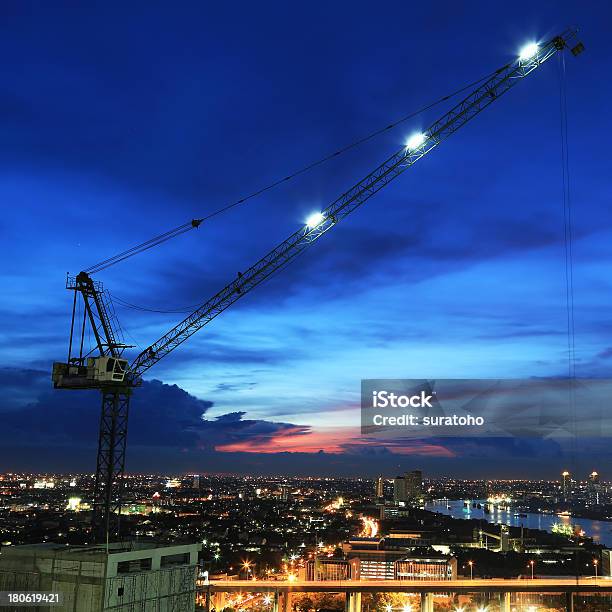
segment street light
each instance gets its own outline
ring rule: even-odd
[[[534,570],[535,562],[534,560],[530,560],[529,565],[531,568],[531,578],[534,579]]]
[[[593,559],[593,563],[595,571],[595,577],[597,580],[598,576],[598,563],[599,563],[598,559]]]
[[[468,564],[470,568],[470,579],[473,580],[473,568],[474,562],[470,560],[469,562],[468,560]]]

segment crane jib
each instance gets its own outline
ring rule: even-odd
[[[372,196],[437,146],[551,57],[567,46],[567,41],[575,35],[575,31],[569,30],[545,43],[530,58],[518,60],[499,69],[487,80],[424,131],[422,142],[414,148],[404,147],[395,153],[321,212],[321,221],[314,227],[302,227],[246,271],[240,274],[214,296],[137,356],[129,368],[132,381],[135,385],[143,373],[256,286],[284,267],[326,232],[355,210]]]

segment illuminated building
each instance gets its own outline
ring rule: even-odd
[[[587,499],[590,505],[599,505],[601,502],[600,498],[602,491],[599,474],[594,470],[589,476],[587,487]]]
[[[389,519],[394,519],[406,517],[410,516],[410,512],[408,508],[402,507],[395,505],[390,505],[386,504],[380,506],[380,520]]]
[[[36,489],[48,489],[55,488],[55,484],[54,480],[40,479],[34,482],[33,488]]]
[[[455,558],[437,554],[429,554],[425,556],[410,556],[394,562],[394,579],[399,580],[457,580],[457,561]]]
[[[352,563],[345,559],[323,558],[317,557],[306,562],[305,574],[306,580],[313,581],[346,580],[353,578],[356,574],[356,564],[354,560]]]
[[[420,533],[415,533],[407,532],[398,532],[392,537],[388,536],[383,538],[354,538],[343,544],[343,550],[346,558],[351,566],[351,578],[365,580],[394,580],[396,573],[395,563],[406,558],[409,553],[408,547],[428,545],[429,541],[422,538]]]
[[[377,479],[376,484],[376,494],[377,498],[384,498],[384,480],[382,476],[381,476]]]
[[[566,469],[562,474],[562,496],[564,501],[568,501],[571,493],[571,475]]]

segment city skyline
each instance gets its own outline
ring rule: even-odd
[[[214,210],[511,61],[525,42],[547,39],[577,21],[588,52],[567,60],[570,151],[574,205],[576,368],[579,377],[608,377],[612,364],[609,318],[612,214],[608,205],[606,149],[598,134],[609,121],[605,94],[610,85],[599,78],[607,64],[604,19],[610,8],[576,10],[572,3],[544,5],[500,20],[501,8],[461,9],[449,3],[444,21],[431,9],[417,9],[423,28],[406,35],[404,20],[415,18],[405,6],[395,22],[329,7],[301,15],[298,28],[282,10],[283,30],[246,6],[238,20],[226,9],[191,6],[183,16],[151,9],[139,35],[140,12],[126,7],[124,24],[95,7],[40,9],[36,20],[15,8],[4,24],[3,51],[22,60],[8,68],[4,113],[9,122],[0,150],[4,165],[0,196],[8,204],[0,229],[8,254],[0,265],[0,275],[7,289],[1,311],[0,382],[4,391],[1,403],[0,465],[7,469],[93,470],[99,407],[98,395],[52,392],[50,381],[51,362],[66,356],[71,296],[63,288],[63,277],[170,227]],[[559,124],[558,64],[553,63],[513,91],[368,204],[281,275],[276,276],[157,366],[134,395],[129,434],[127,472],[138,472],[144,467],[183,471],[351,475],[422,469],[430,474],[479,476],[589,472],[612,461],[609,440],[431,438],[367,441],[359,432],[359,395],[361,378],[473,378],[560,377],[568,373]],[[443,104],[305,176],[204,224],[194,232],[98,275],[114,297],[127,342],[141,350],[185,315],[180,312],[157,313],[122,307],[119,300],[153,310],[183,311],[207,298],[404,143],[406,138],[447,110]],[[82,26],[74,29],[66,13],[74,11]],[[433,28],[445,44],[428,44]]]

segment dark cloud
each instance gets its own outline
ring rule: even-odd
[[[2,394],[0,398],[0,410],[3,411],[15,408],[20,408],[32,401],[40,394],[49,388],[50,384],[50,373],[42,370],[36,370],[28,368],[23,369],[11,367],[2,367],[0,370],[0,387],[2,390]]]
[[[219,383],[215,388],[216,391],[223,392],[228,392],[244,390],[252,389],[256,386],[258,382],[252,381],[250,382],[226,383]]]
[[[235,412],[222,415],[212,420],[206,420],[206,414],[214,402],[197,398],[175,385],[165,384],[158,380],[148,380],[135,390],[131,398],[129,424],[129,445],[171,447],[179,449],[207,449],[212,452],[217,446],[240,443],[249,441],[257,446],[278,436],[297,435],[307,432],[310,428],[297,428],[291,424],[244,419],[245,412]],[[96,392],[52,390],[47,373],[34,370],[22,371],[5,368],[0,371],[0,381],[10,381],[10,394],[5,394],[5,403],[1,409],[3,442],[21,440],[24,446],[40,445],[53,446],[72,444],[76,447],[96,443],[101,396]]]

